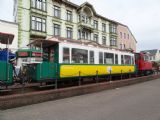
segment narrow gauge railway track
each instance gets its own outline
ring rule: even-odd
[[[45,91],[55,89],[55,85],[53,84],[31,83],[20,84],[18,83],[14,85],[7,88],[8,89],[4,91],[0,91],[0,96],[5,96],[17,94],[21,94],[30,93],[38,91]],[[127,76],[123,75],[123,76],[116,77],[112,76],[107,76],[106,78],[106,76],[102,78],[84,78],[84,79],[79,81],[79,80],[62,81],[58,81],[57,88],[58,89],[73,87],[86,85],[100,83],[104,83],[117,81],[131,79],[137,76],[130,75],[132,76]],[[143,78],[141,77],[139,76],[139,78]],[[160,73],[155,73],[158,74]],[[145,77],[147,76],[142,76]]]

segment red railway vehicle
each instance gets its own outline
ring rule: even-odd
[[[136,53],[135,56],[135,61],[137,69],[137,73],[140,75],[146,75],[153,74],[153,71],[152,62],[145,60],[144,56],[145,58],[145,53]]]

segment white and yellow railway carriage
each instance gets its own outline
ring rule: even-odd
[[[33,80],[40,81],[47,79],[53,80],[54,79],[60,79],[77,77],[82,76],[80,77],[85,77],[106,75],[110,75],[130,74],[135,72],[136,70],[135,65],[134,54],[130,52],[117,50],[116,49],[106,48],[94,43],[90,44],[89,44],[85,42],[84,43],[80,41],[73,42],[63,41],[56,41],[56,39],[53,39],[49,40],[38,40],[34,41],[31,45],[33,45],[39,47],[41,46],[43,49],[43,62],[39,64],[33,65],[29,68],[30,76]]]

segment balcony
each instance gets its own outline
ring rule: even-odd
[[[45,37],[47,36],[47,33],[45,32],[34,30],[30,30],[30,35],[34,36],[38,36]]]
[[[82,28],[87,29],[93,31],[94,29],[93,25],[90,23],[86,23],[82,21],[78,23],[78,26]]]
[[[40,9],[38,9],[31,7],[31,13],[33,13],[38,14],[43,16],[47,16],[47,12]]]

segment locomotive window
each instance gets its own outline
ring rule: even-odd
[[[86,50],[80,49],[72,48],[72,63],[88,63],[88,51]]]
[[[69,48],[63,48],[63,63],[70,63],[70,59]]]
[[[94,51],[90,51],[90,64],[94,64]]]
[[[139,53],[135,54],[135,59],[138,60],[140,59],[140,55],[138,54]]]
[[[121,63],[123,66],[124,62],[124,57],[125,56],[121,55]]]
[[[114,64],[114,54],[112,53],[104,53],[104,63],[107,64]]]
[[[118,64],[118,56],[119,55],[115,54],[115,64]]]
[[[99,64],[103,64],[103,52],[99,52]]]
[[[131,64],[131,56],[127,55],[124,55],[125,63],[126,64],[132,65]]]

